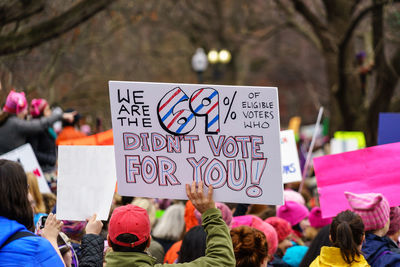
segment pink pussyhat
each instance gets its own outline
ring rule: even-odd
[[[387,200],[383,195],[379,193],[375,193],[357,194],[349,192],[345,192],[345,196],[347,199],[349,204],[354,212],[358,214],[362,219],[365,227],[365,231],[382,229],[390,219],[390,209],[389,204]]]
[[[7,97],[6,102],[3,108],[3,111],[14,114],[19,114],[27,109],[27,102],[24,91],[20,93],[13,91],[15,90],[11,90]]]
[[[309,217],[310,225],[315,228],[321,228],[332,223],[332,218],[322,218],[322,212],[320,207],[314,207],[311,211],[309,215]]]
[[[30,107],[30,112],[33,118],[35,118],[40,117],[43,113],[44,110],[48,104],[46,100],[44,99],[32,99]]]

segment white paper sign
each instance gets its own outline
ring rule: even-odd
[[[196,181],[203,180],[206,186],[212,185],[215,189],[214,197],[216,201],[270,204],[282,204],[283,194],[280,149],[280,130],[277,88],[263,87],[225,86],[217,85],[128,82],[109,81],[110,97],[119,194],[128,196],[180,199],[187,199],[184,185]]]
[[[283,184],[287,183],[301,181],[302,177],[299,161],[298,153],[294,134],[293,130],[286,130],[281,132],[281,148],[282,166],[282,170]]]
[[[28,143],[15,149],[0,156],[0,158],[18,162],[23,166],[25,172],[33,172],[38,179],[38,183],[39,189],[41,193],[49,193],[51,192],[49,187],[44,176],[33,150],[30,144]]]
[[[354,138],[348,139],[337,139],[333,138],[330,140],[330,144],[331,154],[335,154],[347,152],[351,151],[358,150],[358,140]]]
[[[57,219],[68,220],[76,220],[81,221],[86,219],[96,213],[97,219],[104,220],[108,219],[109,212],[111,205],[116,183],[116,175],[114,153],[114,146],[59,146],[58,165],[57,198]]]

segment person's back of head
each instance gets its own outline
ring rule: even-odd
[[[27,174],[26,172],[27,180],[28,178],[29,191],[33,198],[34,198],[35,202],[34,212],[37,213],[45,213],[46,211],[46,209],[41,192],[40,192],[38,183],[38,179],[34,173],[30,172],[28,172]]]
[[[108,230],[109,232],[108,237],[108,241],[113,250],[117,252],[143,252],[148,247],[150,240],[150,223],[148,215],[145,209],[139,207],[131,204],[122,206],[115,209],[110,219]]]
[[[364,239],[364,224],[360,216],[349,210],[347,210],[340,213],[334,218],[330,227],[330,238],[333,246],[340,248],[341,254],[343,259],[349,264],[354,262],[356,256],[361,256],[361,246]]]
[[[184,212],[185,208],[183,204],[177,203],[179,204],[174,204],[168,207],[163,215],[158,222],[153,230],[152,235],[156,238],[168,240],[172,240],[176,241],[182,238],[183,233],[185,229]]]
[[[266,266],[268,259],[268,244],[265,235],[261,231],[251,227],[247,226],[241,226],[233,228],[230,232],[231,236],[236,260],[236,266],[241,267],[253,266],[255,267],[262,266]]]
[[[345,192],[345,196],[353,212],[354,212],[360,216],[364,224],[365,230],[368,233],[372,233],[379,236],[385,236],[389,228],[390,222],[390,208],[389,203],[385,196],[379,193],[370,193],[358,194],[349,192]]]
[[[299,266],[302,267],[308,267],[315,259],[318,255],[320,255],[322,245],[323,246],[332,246],[331,242],[329,238],[330,225],[327,225],[320,230],[314,239],[311,243],[308,250],[306,254],[303,258]]]
[[[178,263],[190,262],[196,259],[205,255],[206,245],[206,241],[207,235],[202,226],[198,225],[190,229],[184,236],[178,258]]]
[[[21,165],[18,163],[8,160],[0,159],[0,215],[11,220],[14,220],[25,226],[28,230],[33,227],[33,212],[28,199],[28,184],[26,175]]]

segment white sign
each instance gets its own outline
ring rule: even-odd
[[[298,154],[295,138],[293,130],[288,130],[284,131],[281,131],[281,148],[282,166],[282,170],[283,184],[288,183],[301,181],[302,178]]]
[[[114,153],[114,146],[59,146],[58,165],[57,198],[57,219],[68,220],[84,220],[96,213],[99,220],[107,220],[109,213],[116,184],[116,175]]]
[[[187,199],[184,186],[194,181],[203,180],[206,186],[212,185],[215,189],[215,201],[272,204],[283,204],[283,194],[280,148],[280,127],[277,88],[188,84],[152,83],[109,81],[110,98],[119,194],[126,196],[180,199]]]
[[[25,172],[33,172],[38,179],[38,183],[39,189],[41,193],[49,193],[51,192],[46,180],[32,148],[30,144],[28,143],[15,149],[0,156],[0,158],[18,162],[21,164]]]
[[[356,138],[346,139],[337,139],[333,138],[330,140],[330,144],[331,154],[335,154],[352,151],[357,150],[358,150],[358,141]]]

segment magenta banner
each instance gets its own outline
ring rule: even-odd
[[[344,195],[345,190],[355,193],[382,193],[388,200],[391,206],[400,206],[400,142],[384,145],[376,146],[354,151],[314,158],[314,165],[322,214],[324,218],[336,216],[340,212],[350,208]]]

